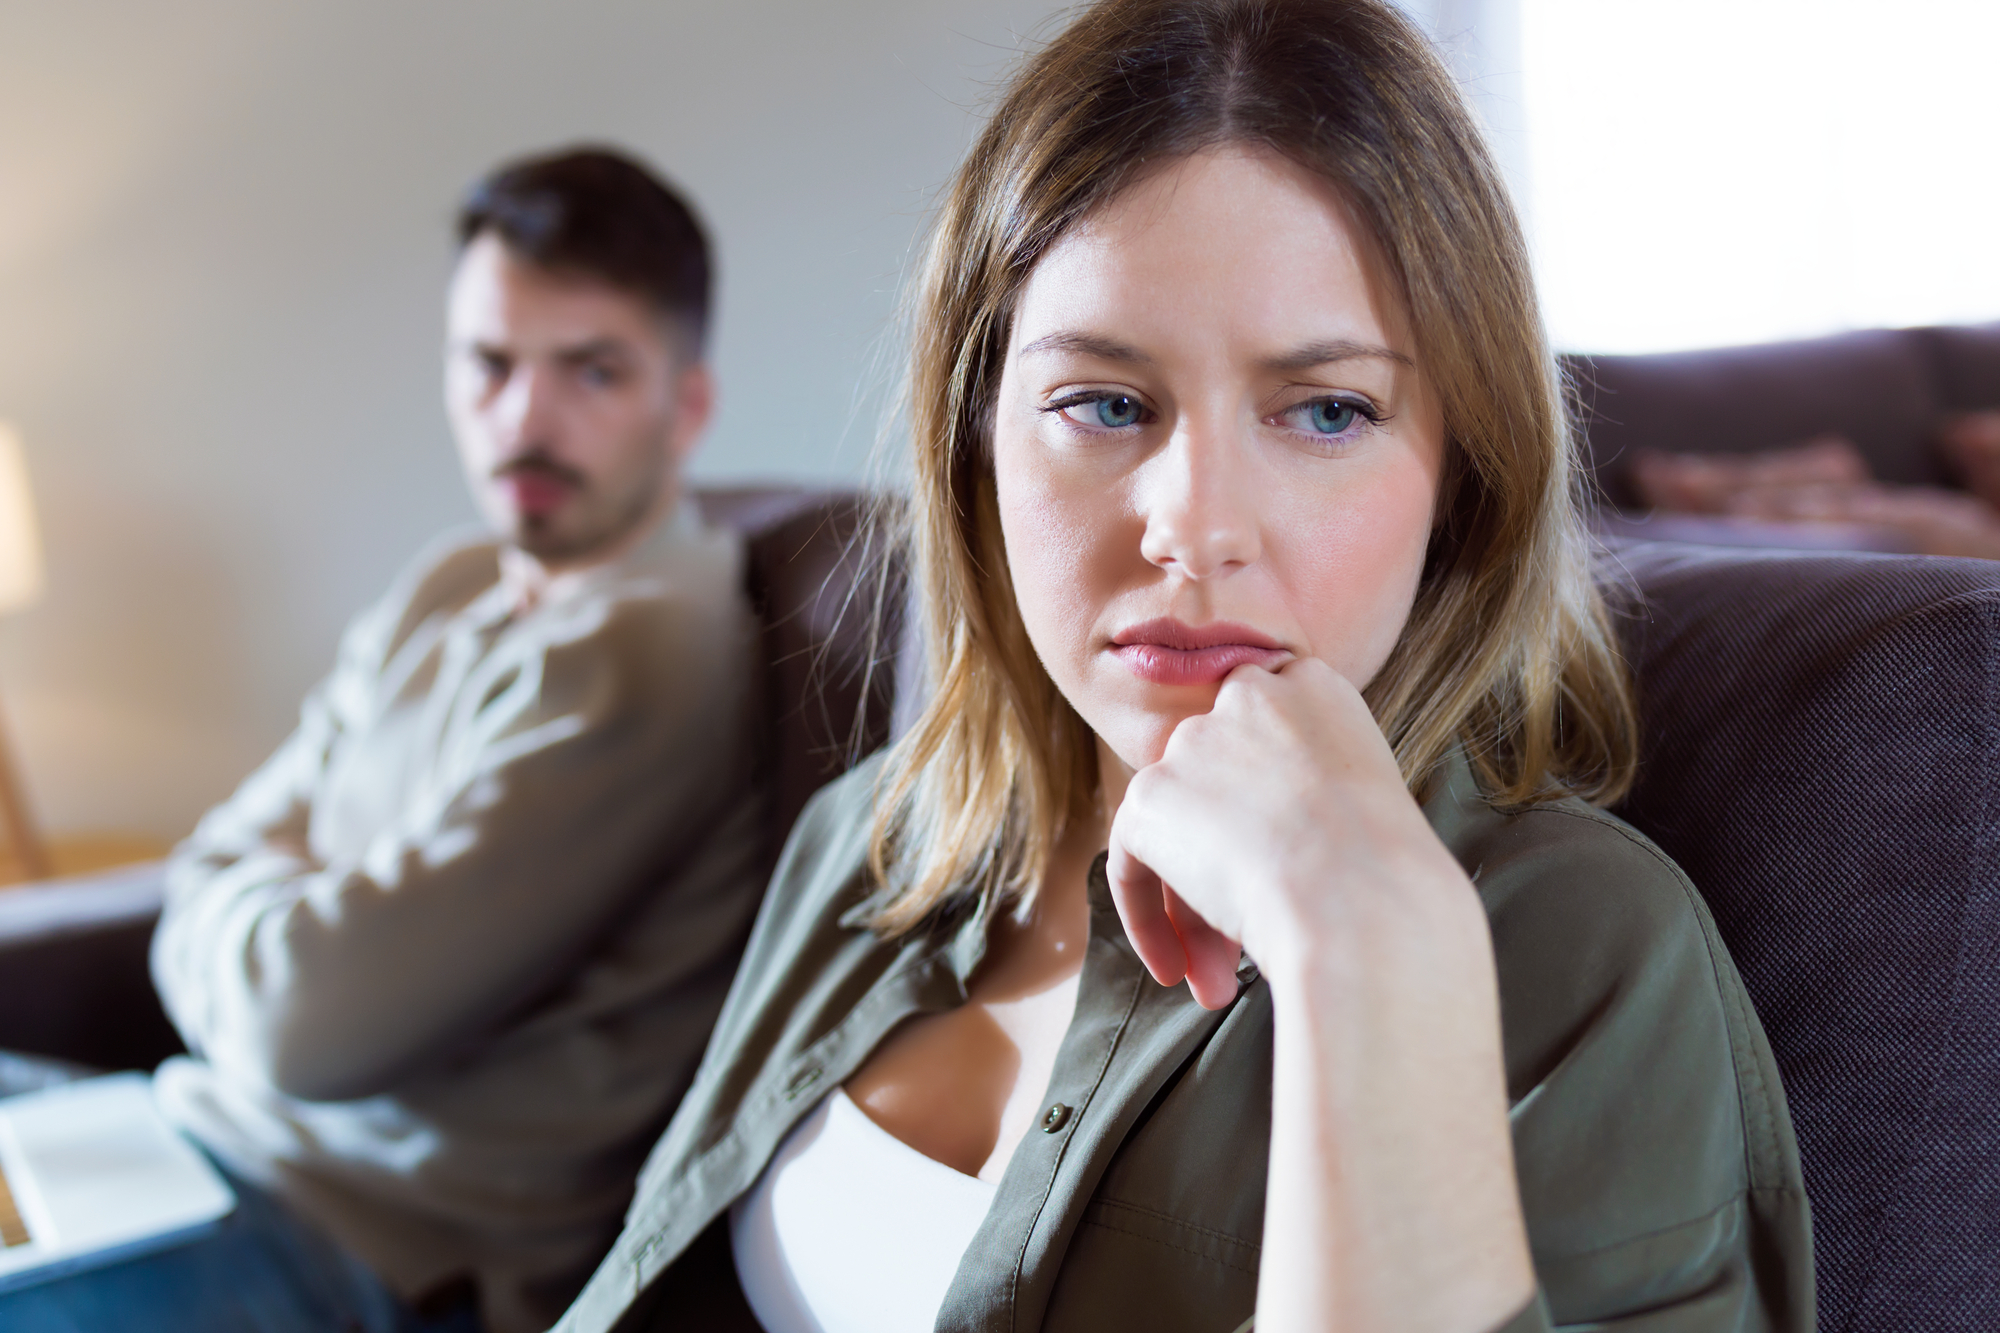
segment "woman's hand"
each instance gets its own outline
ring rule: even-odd
[[[1159,761],[1134,774],[1116,814],[1110,835],[1108,873],[1112,893],[1135,949],[1158,981],[1171,986],[1186,978],[1197,1001],[1213,1009],[1235,998],[1239,943],[1268,975],[1294,972],[1313,954],[1382,923],[1364,918],[1407,916],[1411,908],[1441,895],[1462,912],[1477,909],[1464,874],[1434,835],[1404,784],[1394,757],[1359,692],[1322,660],[1300,658],[1276,672],[1245,666],[1222,685],[1212,711],[1181,722]]]
[[[1199,1002],[1214,1008],[1234,998],[1238,939],[1271,988],[1275,1025],[1272,1135],[1257,1313],[1258,1330],[1473,1330],[1497,1327],[1531,1300],[1535,1286],[1512,1161],[1493,951],[1483,908],[1466,875],[1429,827],[1360,693],[1323,661],[1302,658],[1274,673],[1246,666],[1228,677],[1211,711],[1180,723],[1159,761],[1133,776],[1111,826],[1109,879],[1129,937],[1155,978],[1170,985],[1185,977]]]

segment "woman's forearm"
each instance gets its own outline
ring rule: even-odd
[[[1301,949],[1298,961],[1269,979],[1275,1003],[1274,1111],[1257,1318],[1259,1333],[1338,1329],[1346,1333],[1479,1333],[1499,1326],[1533,1297],[1534,1281],[1512,1162],[1492,954],[1483,913],[1443,909],[1440,923],[1426,930],[1386,929],[1364,946]]]
[[[1278,673],[1237,670],[1210,711],[1180,723],[1160,760],[1134,773],[1113,816],[1107,872],[1128,936],[1159,982],[1188,980],[1210,1008],[1235,999],[1234,946],[1223,950],[1229,968],[1214,976],[1215,941],[1241,942],[1272,990],[1276,1026],[1273,1126],[1258,1307],[1260,1333],[1481,1333],[1499,1326],[1532,1297],[1534,1282],[1513,1168],[1492,939],[1480,896],[1410,795],[1395,758],[1359,691],[1323,662],[1307,658]]]

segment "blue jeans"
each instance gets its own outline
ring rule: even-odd
[[[0,1295],[0,1328],[9,1333],[345,1333],[481,1333],[477,1311],[468,1304],[436,1316],[422,1317],[398,1300],[369,1269],[287,1211],[267,1193],[230,1176],[239,1204],[212,1232],[183,1245]]]

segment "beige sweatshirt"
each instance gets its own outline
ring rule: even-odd
[[[690,504],[619,561],[563,577],[525,613],[499,582],[498,549],[490,540],[451,544],[421,560],[347,630],[334,671],[306,701],[298,731],[176,850],[152,961],[159,992],[194,1055],[165,1063],[156,1084],[169,1116],[241,1174],[274,1190],[409,1298],[462,1274],[475,1277],[493,1333],[524,1333],[550,1324],[616,1234],[637,1167],[690,1080],[759,899],[753,771],[754,618],[741,593],[741,542],[702,523]]]

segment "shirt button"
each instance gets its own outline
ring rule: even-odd
[[[784,1096],[789,1100],[795,1100],[804,1094],[820,1076],[821,1070],[815,1065],[808,1064],[796,1070],[784,1090]]]
[[[1063,1103],[1057,1102],[1050,1106],[1041,1121],[1041,1126],[1044,1132],[1053,1134],[1060,1130],[1068,1121],[1072,1109]]]

